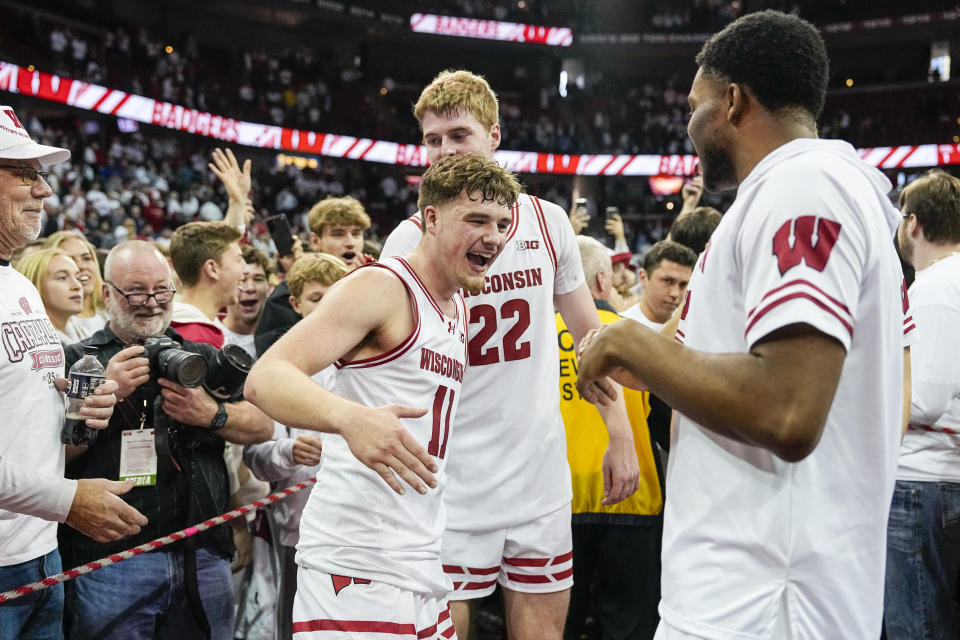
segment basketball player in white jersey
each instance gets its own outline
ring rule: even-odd
[[[470,293],[469,362],[457,424],[457,437],[449,449],[450,483],[444,498],[448,512],[448,526],[443,543],[443,564],[455,587],[450,595],[458,635],[465,640],[470,617],[466,602],[490,594],[498,582],[504,589],[508,631],[514,640],[561,640],[572,581],[571,486],[563,424],[559,409],[558,352],[554,311],[556,305],[575,340],[601,324],[584,277],[580,257],[568,217],[558,206],[524,194],[514,203],[513,218],[504,252],[489,272],[480,291]],[[442,72],[424,89],[415,108],[430,162],[461,153],[480,153],[491,158],[500,143],[497,98],[484,79],[467,71]],[[614,504],[633,494],[638,487],[639,469],[629,423],[621,399],[601,409],[611,438],[604,460],[606,504]],[[403,255],[416,245],[420,235],[420,214],[403,221],[386,241],[382,256]]]
[[[302,514],[297,560],[300,570],[293,617],[294,638],[379,639],[384,632],[437,640],[454,636],[446,595],[451,585],[441,566],[440,551],[446,516],[441,497],[446,481],[444,472],[466,361],[467,308],[458,290],[481,290],[488,267],[503,249],[519,185],[514,176],[481,155],[449,158],[430,167],[423,177],[418,204],[425,215],[421,243],[405,258],[393,258],[362,267],[331,287],[315,309],[260,358],[247,379],[246,394],[276,420],[289,426],[327,432],[317,483]],[[329,389],[322,388],[309,377],[332,364],[338,368]]]
[[[740,18],[707,41],[697,58],[699,68],[688,97],[692,114],[687,129],[698,153],[707,190],[739,190],[694,269],[677,334],[677,342],[628,320],[609,325],[583,340],[579,374],[580,383],[608,374],[631,386],[644,383],[677,411],[667,476],[659,639],[878,638],[881,632],[886,524],[893,488],[902,423],[905,333],[910,333],[902,272],[891,239],[900,218],[886,196],[892,185],[879,171],[864,164],[849,143],[817,139],[816,121],[825,100],[828,62],[824,42],[814,26],[797,17],[766,10]]]

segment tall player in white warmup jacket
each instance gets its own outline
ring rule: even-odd
[[[295,638],[380,638],[384,632],[440,640],[454,635],[445,596],[450,587],[440,562],[441,537],[447,520],[442,501],[446,462],[466,361],[466,307],[458,290],[479,291],[489,264],[502,252],[519,184],[514,176],[483,156],[469,155],[436,163],[425,173],[418,200],[426,222],[421,241],[407,258],[394,258],[360,268],[329,289],[317,308],[263,355],[248,375],[246,395],[276,420],[289,426],[327,432],[316,486],[303,511],[298,549],[298,588],[292,617]],[[337,368],[329,389],[323,389],[309,377],[332,364]],[[403,482],[416,490],[407,493]]]
[[[467,637],[468,611],[464,601],[490,594],[498,581],[504,588],[508,630],[514,640],[561,640],[572,582],[571,483],[566,457],[565,434],[559,409],[558,352],[554,314],[555,303],[575,339],[601,324],[584,277],[575,237],[566,214],[557,206],[522,194],[513,207],[513,220],[503,254],[492,267],[481,290],[466,298],[470,309],[469,350],[470,367],[464,383],[464,398],[457,415],[457,437],[450,449],[450,485],[445,496],[449,521],[443,542],[443,564],[453,582],[454,620],[461,640]],[[442,72],[424,89],[414,109],[431,162],[460,153],[480,153],[490,158],[500,143],[497,98],[483,78],[466,71]],[[640,473],[622,398],[616,404],[601,409],[611,437],[604,463],[608,505],[634,494]],[[403,255],[415,245],[420,235],[419,215],[402,222],[387,239],[381,256]]]
[[[816,120],[825,99],[828,60],[817,28],[794,16],[768,11],[746,15],[709,39],[696,59],[700,67],[688,96],[692,113],[687,129],[698,153],[707,190],[738,188],[737,196],[694,269],[676,337],[685,347],[629,320],[610,325],[585,339],[579,374],[580,385],[606,373],[631,386],[643,383],[677,410],[668,470],[664,530],[660,639],[775,640],[799,638],[878,638],[881,626],[886,527],[902,426],[905,333],[911,334],[901,269],[891,241],[900,216],[886,197],[891,185],[880,172],[864,164],[849,143],[816,140]]]

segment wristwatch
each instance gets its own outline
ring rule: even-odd
[[[209,431],[217,431],[221,429],[225,426],[227,419],[227,413],[224,404],[221,402],[217,402],[218,409],[213,419],[210,424]]]

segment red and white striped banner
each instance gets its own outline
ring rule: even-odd
[[[243,121],[39,71],[0,61],[0,90],[31,96],[75,107],[203,136],[241,145],[335,158],[341,158],[415,167],[428,166],[427,152],[423,146],[295,129]],[[693,155],[574,155],[500,150],[495,153],[495,160],[514,172],[540,174],[646,176],[666,175],[689,176],[697,172],[697,158]],[[960,164],[960,144],[940,145],[919,145],[862,149],[858,152],[867,163],[882,169],[928,167]]]
[[[187,528],[156,539],[138,546],[82,565],[29,584],[23,585],[12,590],[0,593],[0,603],[4,603],[78,577],[85,574],[162,547],[194,535],[200,532],[242,516],[254,510],[276,502],[315,484],[316,478],[310,479],[269,495],[264,498],[230,511]]]
[[[573,43],[573,32],[568,28],[540,26],[498,21],[415,13],[410,16],[410,27],[413,32],[441,35],[538,44],[568,47]]]

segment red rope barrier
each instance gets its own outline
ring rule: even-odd
[[[279,501],[316,483],[316,477],[266,496],[266,497],[197,524],[124,551],[99,559],[46,578],[0,594],[0,603],[4,603],[67,581],[82,575],[162,547],[183,539],[246,514],[253,510]]]

